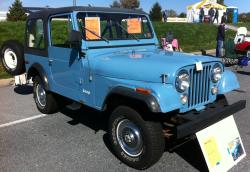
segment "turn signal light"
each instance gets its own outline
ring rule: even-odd
[[[136,88],[136,92],[138,92],[144,94],[151,94],[151,90],[149,90],[142,88]]]

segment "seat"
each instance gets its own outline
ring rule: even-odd
[[[244,42],[246,38],[247,34],[247,32],[248,32],[246,27],[241,27],[237,29],[237,32],[234,40],[234,44],[238,44]],[[249,39],[248,37],[247,39]]]

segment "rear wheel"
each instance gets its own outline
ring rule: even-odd
[[[120,106],[114,110],[109,120],[109,136],[113,151],[118,158],[127,165],[132,167],[136,169],[147,169],[159,160],[162,155],[164,151],[165,145],[164,137],[163,136],[161,124],[156,122],[151,122],[143,120],[138,112],[131,108],[126,106]]]
[[[41,79],[40,77],[36,76],[34,80],[33,91],[34,99],[37,107],[40,112],[46,114],[51,114],[57,112],[59,108],[58,103],[54,94],[49,92],[46,90],[45,89],[44,83]]]
[[[6,71],[7,72],[12,75],[17,75],[22,74],[25,72],[24,57],[23,46],[17,41],[13,40],[9,40],[9,41],[4,42],[1,48],[1,62]]]
[[[250,47],[248,47],[247,50],[246,54],[249,59],[250,57]]]

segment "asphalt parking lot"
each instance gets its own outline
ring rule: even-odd
[[[19,87],[9,86],[0,88],[0,171],[6,172],[39,171],[94,171],[135,171],[120,162],[112,153],[109,148],[109,144],[107,138],[105,123],[102,116],[99,112],[86,108],[75,111],[65,109],[61,112],[49,116],[41,114],[36,108],[32,96],[32,87]],[[171,172],[184,171],[206,171],[206,166],[197,142],[193,141],[182,146],[173,152],[166,151],[159,162],[147,171],[167,171]],[[250,99],[250,67],[240,70],[237,74],[241,84],[241,88],[227,95],[229,102],[232,103],[242,99],[247,99],[247,108],[234,116],[248,156],[230,171],[235,172],[243,172],[250,171],[250,159],[248,155],[250,154],[250,106],[248,103]]]

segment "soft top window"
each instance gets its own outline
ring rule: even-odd
[[[28,20],[27,25],[27,46],[30,48],[40,49],[44,49],[45,47],[44,30],[43,24],[43,20],[41,19],[30,19],[32,20]]]
[[[142,15],[130,14],[105,13],[98,13],[91,12],[87,13],[78,13],[78,20],[79,30],[82,31],[84,39],[88,41],[107,40],[123,40],[144,39],[149,39],[153,37],[152,29],[149,21],[146,16]]]

